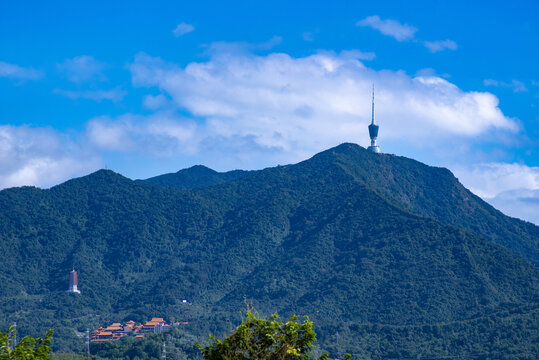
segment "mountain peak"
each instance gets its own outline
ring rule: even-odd
[[[87,175],[69,180],[50,189],[54,190],[58,188],[62,188],[70,186],[97,187],[95,186],[109,186],[115,184],[132,182],[132,180],[124,176],[109,169],[101,169]]]
[[[124,177],[124,176],[109,169],[100,169],[92,173],[88,174],[88,176],[93,177],[115,177],[117,176]]]
[[[217,174],[218,172],[210,168],[203,165],[195,165],[188,168],[182,169],[176,172],[176,174],[188,173],[201,174]]]
[[[196,165],[189,168],[183,169],[175,173],[170,173],[161,175],[143,180],[136,180],[139,182],[165,187],[180,189],[196,189],[219,184],[241,178],[249,173],[249,171],[237,170],[221,173],[202,165]]]

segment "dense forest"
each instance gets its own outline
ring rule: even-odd
[[[440,357],[446,356],[491,357],[501,354],[530,359],[539,352],[539,268],[539,226],[507,217],[464,188],[447,169],[431,167],[407,158],[384,154],[373,154],[354,144],[343,144],[297,164],[246,172],[218,173],[201,166],[151,179],[134,181],[106,169],[46,190],[30,187],[6,189],[0,192],[0,250],[4,254],[0,267],[0,326],[5,328],[16,321],[21,333],[36,335],[51,327],[56,329],[52,348],[57,351],[84,351],[84,331],[115,321],[143,321],[153,316],[190,323],[169,335],[183,356],[193,357],[195,341],[204,341],[210,332],[219,336],[233,330],[240,322],[247,302],[264,314],[307,315],[316,323],[320,350],[328,350],[333,357],[348,352],[355,356],[375,358]],[[115,356],[95,347],[96,356],[123,357],[129,347],[142,347],[148,340],[137,345],[128,340],[107,346],[118,351]],[[66,293],[69,273],[74,264],[79,273],[80,295]]]

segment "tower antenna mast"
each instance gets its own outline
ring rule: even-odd
[[[373,83],[372,94],[372,124],[375,124],[374,103],[374,85]]]

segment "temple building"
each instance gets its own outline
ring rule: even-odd
[[[73,268],[71,272],[70,271],[69,286],[68,292],[80,294],[81,293],[79,289],[78,291],[78,277],[77,273],[74,268],[74,265]]]
[[[126,336],[131,336],[138,339],[144,338],[145,333],[163,333],[172,329],[172,327],[190,324],[187,322],[180,322],[166,323],[163,318],[158,318],[154,317],[150,321],[146,321],[145,324],[138,324],[133,321],[129,321],[123,325],[120,323],[113,323],[106,327],[100,327],[99,329],[92,331],[90,338],[90,342],[95,342],[116,341]]]

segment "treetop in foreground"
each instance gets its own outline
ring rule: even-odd
[[[29,336],[24,337],[21,341],[14,345],[14,339],[16,339],[17,330],[12,326],[5,332],[0,332],[0,360],[6,360],[10,359],[19,360],[45,360],[50,359],[51,347],[50,347],[53,330],[49,330],[43,338],[33,338]]]
[[[314,325],[306,316],[302,323],[297,321],[297,315],[292,316],[286,323],[278,321],[278,315],[274,314],[266,320],[248,310],[242,324],[235,329],[231,335],[221,341],[210,334],[209,338],[213,340],[213,344],[206,346],[197,345],[201,350],[204,357],[209,360],[245,360],[249,359],[266,360],[295,360],[312,358],[311,351],[316,340],[316,334],[313,329]],[[329,354],[325,353],[317,359],[324,360],[329,359]],[[348,353],[343,359],[351,359]]]

